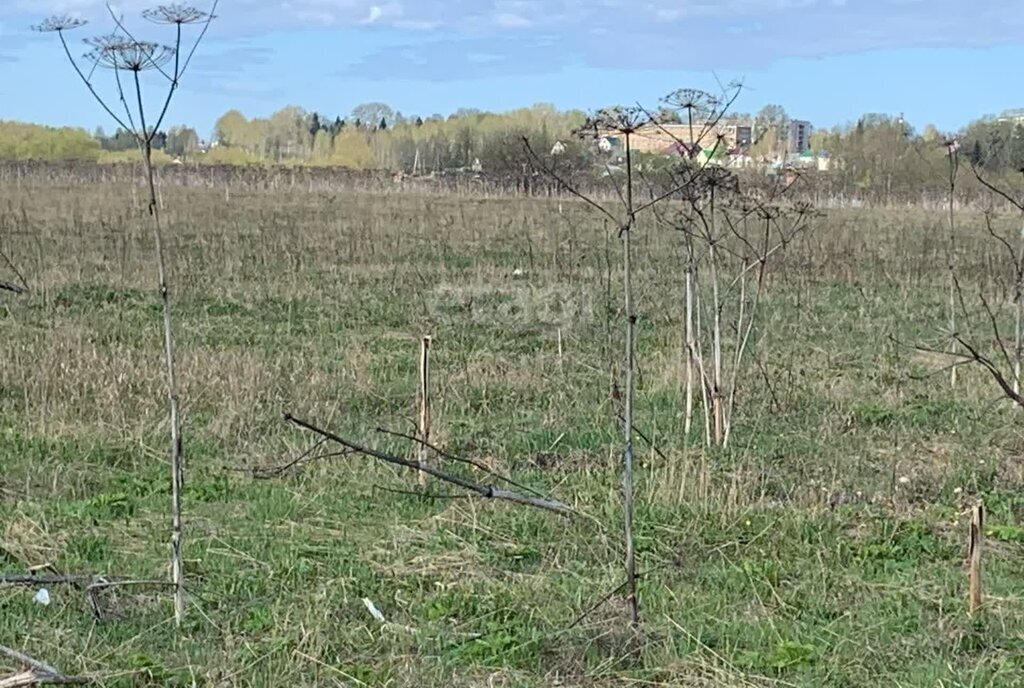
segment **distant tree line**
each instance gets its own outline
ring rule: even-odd
[[[236,109],[223,114],[217,121],[208,143],[191,127],[172,127],[153,138],[159,160],[219,164],[274,164],[341,167],[357,170],[385,170],[415,175],[465,170],[529,182],[533,162],[522,141],[529,140],[533,151],[572,175],[601,175],[616,164],[573,135],[585,118],[581,111],[560,111],[546,103],[499,114],[464,108],[448,116],[406,116],[383,103],[365,103],[343,116],[312,112],[290,105],[265,118],[248,118]],[[813,132],[804,173],[820,176],[819,186],[847,196],[876,200],[902,199],[944,188],[951,144],[963,164],[975,166],[990,176],[1007,178],[1024,168],[1024,117],[985,117],[956,132],[941,132],[931,124],[919,132],[900,116],[868,114],[847,125]],[[130,157],[136,143],[122,130],[111,134],[0,121],[0,160],[88,160],[111,163]],[[786,151],[789,117],[783,107],[770,104],[754,115],[732,115],[732,119],[754,125],[754,141],[744,152],[755,165],[780,160]],[[671,161],[640,155],[637,159],[653,172]]]
[[[917,193],[944,189],[948,181],[950,154],[955,155],[961,167],[975,166],[980,173],[992,178],[1007,178],[1015,176],[1024,168],[1024,123],[992,117],[975,121],[959,132],[945,134],[930,124],[919,132],[901,117],[869,113],[853,124],[828,130],[817,130],[811,137],[812,151],[826,152],[830,157],[829,176],[834,187],[841,188],[849,195],[881,200],[896,198],[911,198]],[[967,173],[963,189],[970,190],[973,175]]]
[[[11,160],[97,160],[101,151],[99,142],[82,129],[70,128],[53,128],[8,121],[0,121],[0,159]]]
[[[313,165],[335,165],[358,169],[385,169],[413,174],[479,167],[490,172],[515,172],[528,163],[522,143],[523,136],[547,153],[558,140],[571,145],[573,130],[583,122],[582,112],[560,112],[550,105],[543,104],[499,114],[463,109],[446,118],[440,115],[407,117],[380,102],[358,106],[348,117],[332,117],[289,106],[266,118],[249,119],[236,110],[224,114],[216,123],[213,139],[218,148],[217,157],[220,162],[294,162]],[[583,146],[569,146],[563,153],[567,156],[582,152]]]
[[[157,131],[152,143],[154,150],[163,151],[166,155],[184,162],[200,153],[202,149],[202,143],[198,134],[193,128],[184,126],[175,126],[166,131]],[[135,151],[138,143],[132,134],[119,128],[113,135],[107,136],[102,128],[98,128],[93,135],[102,150],[114,153],[120,153],[126,151]]]

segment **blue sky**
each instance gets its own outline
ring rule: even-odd
[[[362,101],[384,101],[406,114],[447,113],[464,106],[498,111],[540,102],[585,109],[639,100],[649,103],[682,85],[715,89],[716,82],[742,78],[747,87],[736,108],[751,112],[770,102],[780,103],[793,115],[822,127],[849,122],[864,112],[902,113],[919,128],[930,122],[950,131],[984,114],[1024,105],[1024,89],[1017,75],[1024,63],[1024,15],[1018,0],[222,0],[215,21],[168,119],[193,125],[206,135],[221,112],[237,107],[248,115],[265,115],[289,103],[332,115],[345,114]],[[112,128],[67,67],[54,35],[32,33],[27,26],[54,12],[70,12],[92,22],[70,35],[77,53],[82,37],[110,30],[103,0],[0,0],[0,119]],[[115,9],[149,38],[158,38],[160,29],[136,19],[150,1],[122,0]]]

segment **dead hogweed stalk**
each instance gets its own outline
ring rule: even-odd
[[[810,228],[817,214],[806,204],[783,203],[783,188],[774,192],[765,200],[742,193],[738,179],[729,171],[717,167],[703,176],[677,212],[661,220],[683,234],[687,251],[686,314],[693,322],[687,323],[686,340],[687,363],[693,367],[701,382],[705,427],[705,443],[709,446],[727,446],[731,435],[738,392],[742,385],[745,359],[759,322],[759,310],[770,263],[795,239]]]
[[[596,142],[597,156],[605,155],[605,177],[612,188],[614,202],[606,203],[585,194],[535,152],[528,139],[523,138],[523,144],[535,168],[556,183],[566,192],[585,202],[616,229],[622,246],[624,357],[623,374],[624,392],[619,392],[617,383],[613,384],[612,397],[621,407],[617,409],[623,432],[622,469],[623,515],[626,580],[624,585],[631,624],[636,625],[639,621],[634,523],[634,428],[636,385],[636,344],[638,319],[633,286],[633,253],[631,240],[638,216],[657,207],[661,203],[683,194],[702,176],[706,167],[693,163],[692,173],[675,185],[649,192],[642,198],[637,196],[637,182],[640,171],[634,163],[636,138],[659,133],[673,137],[681,150],[692,150],[697,140],[685,141],[673,134],[663,123],[662,113],[656,113],[638,104],[634,106],[605,108],[592,114],[578,132],[580,136]],[[740,86],[736,84],[726,88],[722,98],[699,98],[683,89],[662,100],[676,113],[688,109],[689,121],[703,117],[702,127],[713,130],[739,92]],[[608,161],[612,138],[621,142],[621,173],[616,173]],[[714,111],[709,117],[708,107]]]
[[[33,28],[39,32],[55,33],[71,66],[94,99],[117,124],[135,139],[144,168],[157,272],[157,286],[162,308],[166,387],[169,409],[172,476],[171,534],[172,556],[171,563],[176,623],[181,624],[185,610],[181,502],[184,477],[184,456],[175,361],[174,335],[163,228],[157,196],[153,158],[153,144],[166,118],[169,108],[196,51],[215,17],[218,0],[214,0],[209,11],[177,3],[157,6],[142,13],[143,18],[154,24],[173,27],[173,40],[169,45],[138,39],[108,4],[108,10],[115,27],[112,33],[85,39],[89,52],[77,60],[71,51],[65,34],[84,25],[86,21],[67,15],[52,16]],[[151,116],[154,110],[147,107],[142,78],[146,74],[162,82],[155,118]],[[106,96],[97,83],[97,69],[109,70],[113,75]],[[186,43],[185,30],[191,26],[197,27],[195,36]]]

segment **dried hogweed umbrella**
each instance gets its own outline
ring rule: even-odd
[[[94,98],[120,127],[135,136],[144,165],[149,195],[148,213],[152,221],[158,287],[163,317],[165,371],[170,428],[171,488],[171,513],[172,583],[174,587],[175,621],[180,625],[185,613],[185,596],[182,533],[183,449],[170,296],[160,213],[157,197],[153,158],[153,142],[160,129],[181,79],[215,15],[218,0],[213,0],[209,12],[178,3],[162,5],[143,13],[144,18],[153,23],[174,26],[175,38],[173,46],[139,40],[125,27],[112,8],[107,6],[116,28],[114,33],[86,39],[89,52],[83,57],[93,67],[86,75],[69,49],[63,32],[82,26],[85,22],[66,14],[52,16],[34,28],[38,31],[57,33],[70,64]],[[156,71],[169,82],[157,118],[147,121],[141,74],[150,70]],[[96,89],[92,81],[95,70],[100,67],[113,70],[117,99],[105,99]],[[200,23],[201,29],[184,59],[182,26]],[[121,72],[129,73],[135,104],[129,104]],[[114,112],[118,104],[124,108],[123,116]],[[132,113],[133,108],[138,116],[138,127]],[[165,71],[164,67],[173,61],[173,68]]]
[[[85,55],[86,59],[98,66],[119,70],[138,73],[150,69],[159,69],[168,64],[175,56],[176,50],[172,47],[150,42],[133,40],[117,35],[108,35],[86,39],[86,43],[92,47],[91,51]]]
[[[85,20],[77,18],[67,14],[50,16],[39,24],[32,26],[33,30],[39,32],[61,32],[78,28],[86,24]]]
[[[215,17],[211,14],[195,7],[177,3],[172,3],[145,10],[141,13],[145,19],[158,24],[183,25],[203,23]]]

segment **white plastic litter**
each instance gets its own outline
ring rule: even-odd
[[[385,618],[383,614],[369,598],[362,598],[362,601],[365,606],[374,619],[381,623],[385,623]]]
[[[44,606],[48,606],[50,604],[51,600],[48,590],[44,588],[40,588],[36,593],[33,599],[36,603]]]

